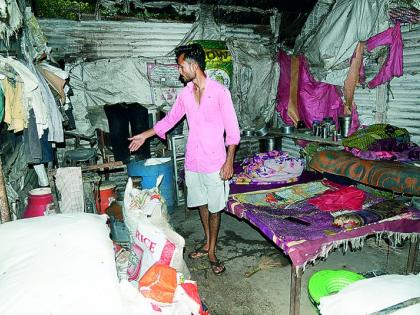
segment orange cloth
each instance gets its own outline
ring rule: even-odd
[[[365,42],[359,42],[355,49],[355,54],[351,61],[351,63],[346,80],[344,82],[344,93],[345,105],[344,110],[346,115],[351,113],[351,109],[353,102],[356,85],[359,80],[359,74],[360,68],[362,64],[363,58],[363,50],[365,46]]]
[[[66,82],[64,79],[62,79],[53,73],[41,67],[37,67],[38,69],[51,87],[60,95],[60,99],[62,104],[64,104],[66,99],[66,95],[64,89]]]
[[[299,70],[299,58],[296,56],[292,56],[291,59],[291,67],[290,90],[288,108],[288,112],[287,112],[289,116],[293,121],[296,126],[300,118],[298,110],[298,92]]]

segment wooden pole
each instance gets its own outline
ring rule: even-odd
[[[303,269],[292,264],[291,269],[291,277],[290,294],[290,298],[289,315],[299,315],[300,313],[300,302],[301,288],[301,284]]]
[[[1,160],[0,161],[0,219],[2,224],[11,220],[10,213],[6,189],[3,172]]]
[[[410,274],[414,272],[414,268],[416,260],[418,249],[420,243],[420,239],[418,237],[417,240],[414,241],[410,241],[409,253],[408,256],[407,265],[406,274]]]

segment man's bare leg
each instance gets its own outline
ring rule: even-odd
[[[217,261],[216,254],[215,256],[217,240],[220,224],[221,218],[221,214],[222,213],[218,212],[216,213],[210,213],[209,216],[209,246],[208,250],[209,260],[213,262]]]
[[[207,251],[209,250],[210,237],[209,220],[209,211],[207,205],[202,205],[204,206],[199,206],[199,212],[201,221],[205,235],[206,241],[202,248]]]

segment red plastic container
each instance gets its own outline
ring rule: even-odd
[[[43,216],[49,204],[53,202],[53,197],[51,193],[51,188],[38,188],[30,191],[29,192],[28,200],[28,204],[23,214],[23,218],[27,218],[39,216]]]
[[[97,191],[96,190],[95,195],[97,213],[102,214],[104,214],[106,209],[108,208],[113,200],[116,200],[117,197],[115,189],[117,187],[113,184],[103,184],[105,185],[101,185],[99,189],[99,195]]]

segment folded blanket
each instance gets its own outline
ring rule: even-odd
[[[352,148],[357,148],[363,150],[375,149],[375,144],[380,141],[384,139],[393,139],[396,141],[395,146],[401,146],[403,151],[403,146],[410,141],[410,137],[408,131],[404,128],[400,128],[387,124],[374,124],[364,128],[360,129],[353,134],[347,138],[343,139],[342,144],[347,147]]]

